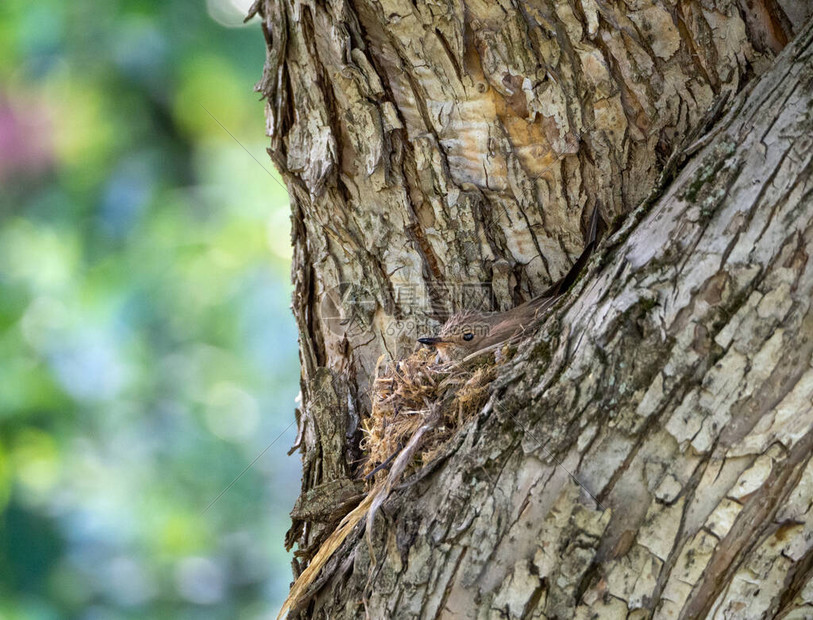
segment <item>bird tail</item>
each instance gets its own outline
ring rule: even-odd
[[[599,233],[599,225],[600,219],[598,205],[595,205],[588,227],[587,243],[580,256],[565,276],[546,291],[537,299],[543,300],[546,298],[555,298],[567,291],[573,284],[587,263],[598,241]],[[533,303],[536,299],[529,302]]]
[[[508,321],[509,326],[524,325],[538,318],[545,310],[556,302],[573,284],[587,263],[598,242],[600,217],[597,205],[593,212],[588,228],[587,242],[580,256],[565,276],[540,295],[508,311],[511,315]],[[502,334],[502,330],[496,328],[492,331]]]

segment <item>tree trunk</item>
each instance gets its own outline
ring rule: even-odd
[[[773,58],[811,10],[804,3],[711,1],[609,3],[603,0],[457,3],[335,2],[327,4],[266,0],[256,6],[264,16],[269,54],[261,89],[267,99],[271,155],[289,185],[293,212],[295,311],[300,330],[303,405],[299,417],[304,486],[287,542],[299,544],[297,574],[357,498],[360,425],[370,411],[370,383],[381,354],[397,360],[413,350],[416,336],[433,332],[449,313],[476,302],[503,310],[536,295],[566,271],[583,246],[582,228],[595,207],[607,224],[619,224],[568,298],[500,367],[487,405],[456,434],[433,469],[420,471],[387,501],[371,533],[376,564],[358,531],[337,551],[298,610],[320,617],[510,617],[752,617],[813,614],[813,466],[809,465],[813,439],[813,274],[806,264],[813,249],[812,163],[813,35],[808,27],[772,67]],[[750,92],[734,97],[722,121],[720,104],[769,67]],[[694,156],[673,181],[672,175],[688,154]]]

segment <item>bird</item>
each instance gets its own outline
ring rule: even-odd
[[[589,226],[586,245],[578,259],[565,276],[540,295],[508,311],[487,313],[465,310],[451,316],[443,326],[437,336],[419,337],[418,343],[436,348],[438,360],[442,362],[460,361],[472,355],[521,335],[542,316],[573,284],[589,259],[597,243],[599,232],[599,223],[598,206],[593,212]]]

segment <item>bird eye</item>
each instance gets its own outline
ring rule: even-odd
[[[463,339],[466,341],[470,341],[473,339],[474,335],[474,334],[470,332],[463,334]]]

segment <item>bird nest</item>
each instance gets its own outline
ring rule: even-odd
[[[371,533],[377,511],[389,495],[395,481],[405,473],[428,464],[439,456],[447,442],[458,428],[480,411],[488,397],[490,384],[496,376],[497,364],[494,352],[489,350],[461,362],[437,363],[435,351],[422,348],[405,359],[377,365],[373,387],[371,415],[363,421],[364,436],[360,446],[369,454],[363,473],[373,481],[365,498],[345,516],[336,528],[320,545],[318,550],[293,585],[278,617],[282,617],[290,611],[302,610],[319,586],[314,584],[323,567],[361,521],[366,519],[365,533],[372,553]],[[506,348],[498,356],[503,360],[507,359]]]
[[[379,479],[386,476],[386,468],[421,428],[425,426],[412,468],[424,466],[436,458],[455,431],[482,408],[488,397],[490,383],[495,379],[497,366],[493,354],[465,364],[454,362],[436,363],[436,352],[422,347],[405,359],[378,365],[373,386],[371,415],[363,423],[364,436],[360,445],[368,457],[363,472],[365,477]]]

